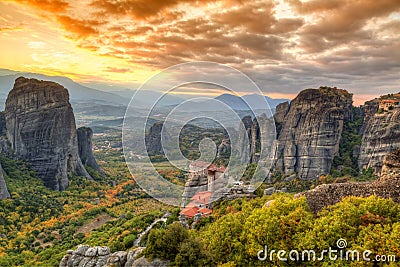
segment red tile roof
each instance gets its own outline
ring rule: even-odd
[[[193,207],[187,207],[183,209],[180,213],[181,215],[185,215],[186,217],[191,218],[193,217],[198,213],[199,209],[199,208],[195,206]]]
[[[211,215],[212,214],[212,210],[207,208],[201,208],[197,211],[203,214],[204,215]]]
[[[213,194],[213,192],[209,191],[202,191],[204,192],[199,192],[194,195],[191,199],[192,201],[203,204],[209,204],[210,199]]]

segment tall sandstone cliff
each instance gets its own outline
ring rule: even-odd
[[[265,113],[256,118],[252,119],[251,116],[247,116],[243,117],[241,123],[243,128],[239,127],[238,132],[238,143],[237,148],[241,153],[241,161],[245,163],[248,158],[250,161],[250,163],[254,163],[258,162],[260,156],[261,144],[261,136],[262,132],[260,126],[260,125],[267,124],[267,119]]]
[[[351,119],[352,101],[352,95],[345,90],[326,87],[321,87],[318,89],[308,89],[301,92],[290,104],[286,103],[279,107],[278,117],[274,119],[279,122],[281,130],[278,134],[274,154],[274,162],[275,170],[287,174],[296,173],[300,179],[317,179],[320,175],[329,173],[334,157],[339,151],[339,145],[344,123],[347,120]]]
[[[149,132],[145,137],[145,141],[147,152],[151,155],[160,154],[164,154],[162,146],[162,136],[163,122],[155,122],[150,128]]]
[[[86,171],[79,157],[77,135],[74,115],[70,104],[68,91],[62,86],[54,82],[42,81],[20,77],[16,81],[6,100],[5,115],[7,133],[7,137],[16,156],[26,159],[37,172],[44,182],[47,187],[57,190],[65,190],[68,186],[68,174],[74,174],[92,179]]]
[[[381,172],[385,155],[398,148],[400,148],[400,108],[381,113],[377,113],[377,108],[372,110],[375,112],[365,117],[363,129],[363,135],[359,158],[359,169],[373,168],[376,174],[380,174]]]
[[[290,106],[289,102],[283,102],[285,103],[280,103],[276,108],[276,110],[274,116],[276,128],[277,136],[278,139],[281,131],[283,123],[285,119],[287,113],[288,113]]]
[[[79,156],[83,164],[88,166],[99,172],[103,172],[102,171],[96,161],[92,150],[93,146],[92,142],[93,132],[91,128],[87,127],[81,127],[77,129],[78,146]]]

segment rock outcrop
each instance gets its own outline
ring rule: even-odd
[[[261,144],[261,134],[260,124],[267,124],[267,119],[265,113],[257,118],[252,119],[251,116],[247,116],[243,117],[241,122],[244,128],[244,132],[242,127],[239,127],[238,137],[238,151],[241,151],[241,162],[246,162],[249,157],[250,163],[254,163],[258,162],[260,156]],[[248,140],[246,143],[246,137],[247,136]]]
[[[5,114],[4,112],[0,112],[0,136],[5,136],[7,133],[6,122],[5,118]]]
[[[330,184],[326,184],[318,186],[314,189],[300,194],[305,196],[311,211],[317,213],[325,207],[340,202],[344,197],[351,196],[367,197],[372,195],[376,195],[383,198],[392,198],[395,202],[400,203],[400,148],[385,157],[383,162],[382,175],[378,180],[371,182],[348,183]]]
[[[79,157],[75,120],[72,108],[69,102],[69,95],[67,89],[57,83],[19,77],[16,81],[6,100],[5,115],[7,133],[7,137],[16,156],[27,160],[31,165],[33,169],[37,171],[47,187],[57,190],[65,190],[68,186],[68,179],[67,175],[71,173],[91,179],[90,175],[86,171]]]
[[[276,128],[277,138],[279,138],[279,134],[282,128],[283,123],[286,115],[288,112],[290,107],[289,102],[283,102],[285,103],[280,103],[276,108],[276,110],[274,116]]]
[[[11,145],[7,138],[7,130],[6,125],[5,114],[4,112],[0,112],[0,153],[3,154],[11,155],[12,154]]]
[[[66,255],[62,259],[58,267],[72,267],[76,266],[95,267],[130,267],[153,266],[157,266],[161,267],[168,266],[169,261],[163,261],[156,259],[152,262],[151,262],[144,258],[134,259],[138,254],[133,251],[126,252],[124,251],[119,251],[112,253],[110,252],[110,248],[106,246],[99,246],[91,247],[88,245],[78,245],[77,250],[68,250]]]
[[[231,144],[230,139],[223,139],[219,145],[217,151],[217,157],[220,158],[229,158],[231,151]]]
[[[260,149],[261,149],[260,127],[259,122],[260,118],[254,118],[251,129],[250,146],[250,162],[254,163],[257,162],[258,162]]]
[[[91,247],[87,245],[79,245],[76,250],[71,250],[67,251],[67,253],[62,259],[59,266],[61,267],[78,266],[106,266],[125,267],[129,256],[127,252],[121,251],[113,253],[110,252],[110,248],[105,246],[101,247]]]
[[[149,133],[146,135],[145,140],[146,148],[149,155],[162,154],[163,154],[162,144],[161,135],[163,126],[163,122],[155,122],[150,128]]]
[[[281,115],[286,109],[285,105],[279,113],[278,119],[282,124],[282,128],[278,136],[274,152],[274,165],[276,170],[285,174],[297,173],[298,177],[302,179],[318,179],[320,175],[329,173],[334,157],[339,152],[339,145],[344,123],[347,120],[351,119],[352,101],[352,95],[345,90],[335,88],[321,87],[318,89],[308,89],[303,91],[291,102],[288,110],[285,116]]]
[[[222,198],[222,199],[227,200],[233,200],[239,198],[252,198],[256,197],[255,192],[255,188],[251,185],[235,185],[229,188],[228,187],[222,188],[216,191],[215,191],[210,200],[210,203],[212,203]]]
[[[379,105],[379,101],[377,98],[369,101],[366,101],[361,107],[364,117],[363,124],[360,130],[360,134],[364,134],[366,126],[367,126],[370,119],[373,118],[378,111]]]
[[[10,198],[8,197],[10,197],[4,177],[3,172],[4,172],[0,164],[0,199]]]
[[[91,128],[87,127],[81,127],[77,129],[78,147],[79,156],[83,164],[88,166],[101,173],[102,171],[97,163],[93,154],[93,146],[92,142],[93,132]]]
[[[247,116],[243,117],[241,122],[243,127],[239,127],[238,132],[238,146],[237,150],[242,152],[241,153],[241,157],[240,158],[241,162],[246,162],[246,161],[250,156],[250,150],[251,134],[251,130],[253,123],[251,116]],[[247,137],[247,142],[246,140]]]
[[[364,129],[363,130],[363,135],[359,158],[358,162],[360,170],[369,168],[373,168],[376,174],[380,174],[382,168],[385,155],[398,148],[400,148],[400,109],[395,109],[381,113],[377,113],[376,110],[372,115],[366,116]]]

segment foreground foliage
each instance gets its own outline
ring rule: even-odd
[[[201,266],[205,261],[209,261],[208,266],[216,265],[221,266],[376,266],[374,262],[337,260],[332,262],[327,255],[322,261],[301,261],[280,261],[275,254],[271,260],[260,261],[256,254],[267,246],[269,250],[301,251],[308,250],[315,250],[318,256],[321,251],[328,248],[337,249],[337,240],[342,238],[347,241],[347,249],[361,251],[369,250],[373,253],[369,256],[372,260],[377,255],[395,255],[396,259],[400,259],[400,206],[392,201],[372,196],[367,198],[350,197],[314,216],[310,211],[304,198],[294,199],[289,195],[273,195],[273,201],[267,205],[263,205],[270,199],[262,198],[251,200],[238,200],[231,202],[223,202],[216,208],[215,221],[207,224],[198,230],[188,230],[180,226],[174,226],[164,230],[152,231],[148,238],[148,246],[145,255],[150,258],[159,258],[169,260],[176,266]],[[183,258],[182,253],[186,255],[186,260],[182,265],[178,259]],[[194,243],[190,248],[186,245],[187,241]]]

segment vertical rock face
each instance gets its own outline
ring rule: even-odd
[[[93,132],[91,128],[87,127],[81,127],[77,129],[78,147],[79,156],[83,164],[88,166],[99,172],[102,172],[100,168],[97,163],[93,154],[92,147],[93,147],[92,142]]]
[[[276,111],[275,112],[274,117],[277,122],[282,123],[288,111],[290,106],[288,100],[287,102],[281,103],[276,107]]]
[[[283,102],[285,103],[280,103],[276,108],[276,110],[274,116],[276,128],[277,138],[279,138],[279,135],[282,128],[282,125],[284,121],[286,115],[289,110],[290,104],[289,106],[289,102]]]
[[[70,105],[68,91],[60,85],[54,82],[42,81],[21,77],[15,80],[14,88],[10,92],[6,101],[5,116],[8,140],[9,140],[16,156],[26,159],[37,172],[44,182],[47,187],[57,190],[65,190],[68,186],[68,181],[67,174],[71,173],[92,179],[83,166],[78,154],[78,146],[74,114]]]
[[[3,172],[3,170],[0,164],[0,199],[4,199],[10,197],[4,177]]]
[[[145,140],[146,147],[149,154],[150,155],[159,154],[163,154],[162,144],[161,139],[161,134],[163,126],[163,122],[155,122],[151,127],[149,133],[146,135]]]
[[[261,147],[261,136],[260,123],[265,123],[266,118],[265,113],[257,118],[252,119],[251,116],[246,116],[242,118],[242,123],[245,131],[244,132],[240,126],[239,131],[239,135],[238,142],[239,150],[242,151],[242,156],[241,160],[244,162],[246,158],[249,158],[251,163],[256,163],[259,159],[259,154]],[[245,139],[247,135],[248,141],[248,147],[246,144]]]
[[[7,131],[6,127],[6,123],[5,116],[4,112],[0,112],[0,136],[5,136]]]
[[[360,170],[368,168],[373,168],[376,174],[381,173],[384,156],[397,148],[400,148],[400,109],[395,109],[379,114],[375,112],[375,113],[367,119],[365,121],[364,133],[360,150],[359,161],[358,161]]]
[[[301,92],[291,103],[286,115],[278,118],[282,123],[282,128],[279,134],[274,153],[275,170],[287,174],[296,173],[302,179],[316,179],[323,174],[329,173],[334,156],[338,153],[340,139],[343,128],[344,121],[350,119],[351,115],[352,101],[352,94],[340,89],[325,87],[321,87],[318,89],[308,89]]]
[[[250,151],[249,151],[251,139],[251,130],[253,122],[251,116],[246,116],[244,117],[243,117],[241,122],[243,127],[239,127],[238,136],[238,150],[242,152],[241,157],[241,161],[244,162],[250,155],[249,156]],[[248,138],[248,142],[246,142],[246,138]]]
[[[0,153],[5,154],[12,154],[10,142],[8,140],[6,135],[7,133],[5,116],[4,112],[0,112]]]
[[[254,118],[251,129],[250,148],[250,156],[251,154],[250,161],[253,163],[258,161],[259,157],[259,153],[261,148],[260,137],[260,126],[257,118]]]
[[[379,103],[378,99],[375,99],[365,102],[363,106],[361,106],[361,109],[364,114],[364,119],[363,124],[360,130],[360,134],[364,134],[365,130],[366,127],[370,119],[373,118],[378,111]]]
[[[0,153],[5,154],[11,153],[10,152],[10,144],[7,139],[6,134],[6,125],[4,112],[0,112]],[[1,165],[0,166],[0,199],[4,199],[10,197],[4,177],[3,172]]]

